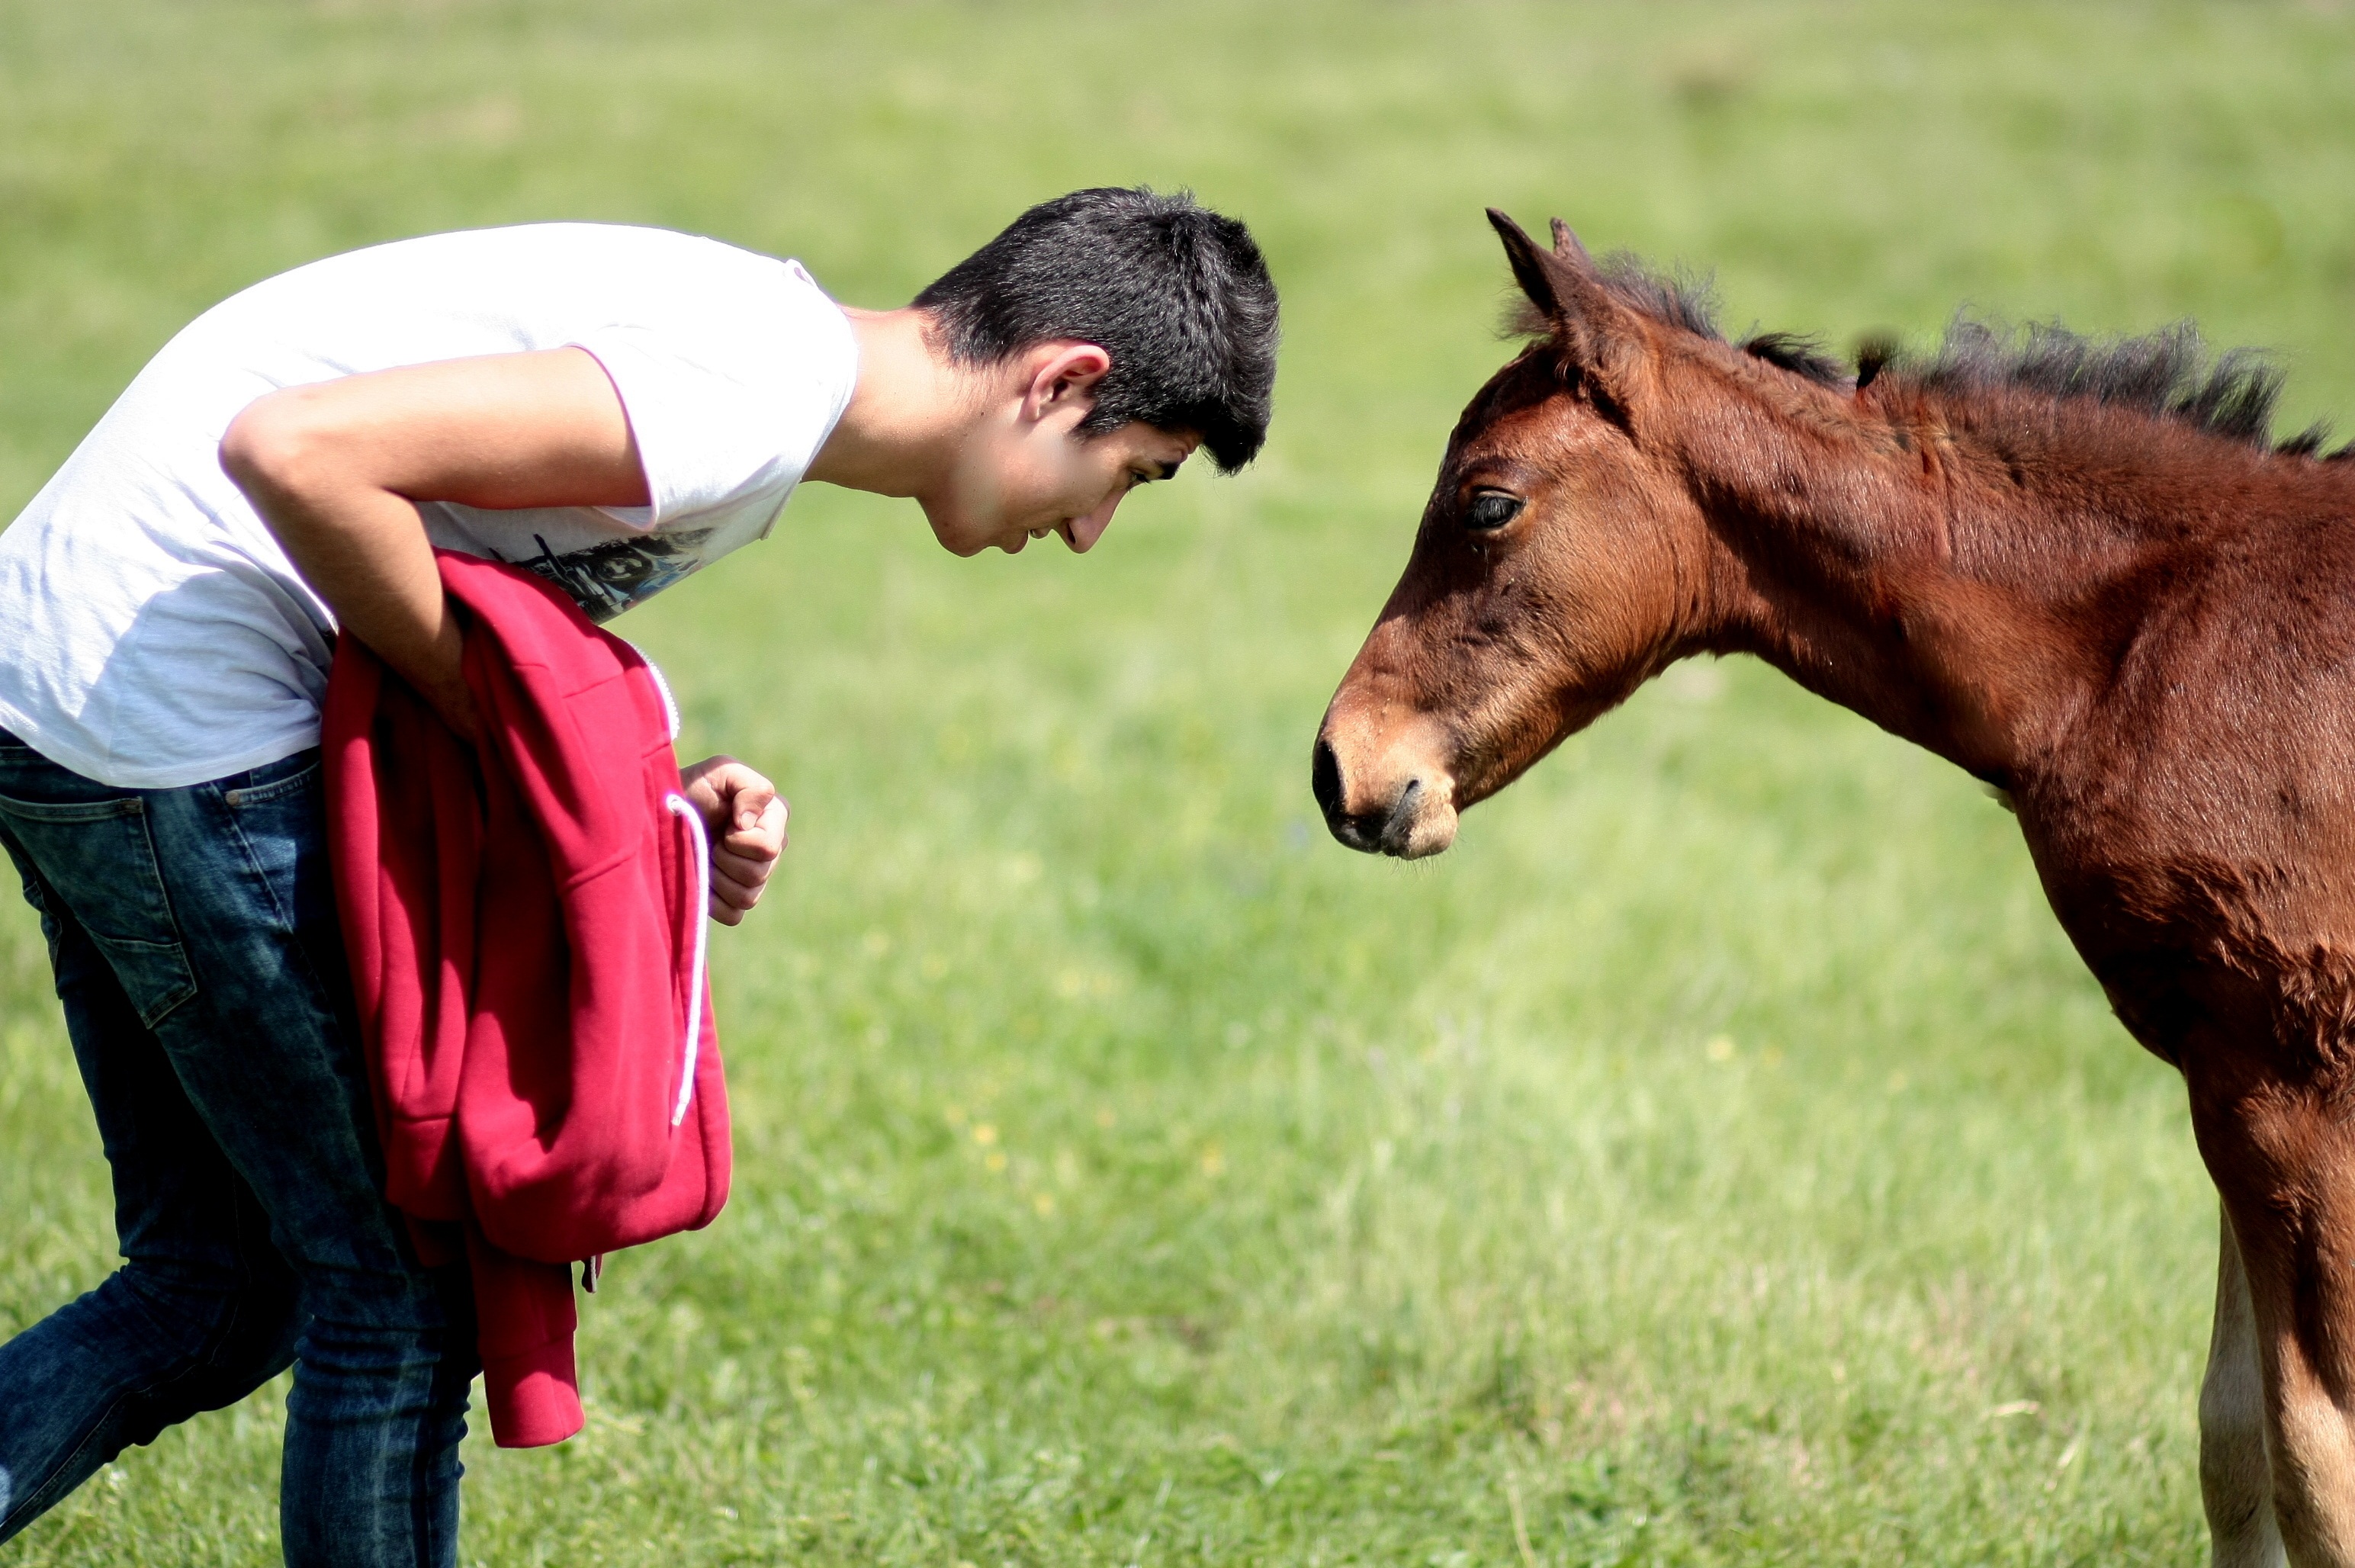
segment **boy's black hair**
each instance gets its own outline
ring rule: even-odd
[[[933,313],[941,344],[958,363],[995,364],[1035,343],[1063,337],[1097,345],[1112,358],[1079,432],[1097,434],[1133,421],[1174,432],[1195,432],[1221,472],[1232,473],[1252,458],[1263,444],[1270,414],[1277,336],[1277,296],[1260,251],[1243,224],[1197,205],[1188,192],[1165,197],[1144,187],[1083,189],[1032,207],[987,244],[922,291],[912,304]]]

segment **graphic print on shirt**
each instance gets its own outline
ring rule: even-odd
[[[563,588],[592,622],[601,624],[698,570],[705,562],[697,551],[715,530],[705,528],[675,530],[607,541],[560,555],[553,552],[543,537],[534,534],[539,555],[517,562]]]

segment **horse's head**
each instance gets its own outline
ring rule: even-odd
[[[1563,739],[1618,702],[1668,659],[1700,592],[1708,541],[1701,513],[1670,453],[1645,440],[1647,409],[1660,394],[1669,326],[1634,308],[1557,219],[1550,254],[1500,212],[1490,213],[1543,338],[1506,366],[1474,398],[1454,432],[1404,573],[1328,708],[1315,750],[1314,790],[1333,834],[1349,847],[1412,859],[1450,846],[1459,811],[1502,788]]]

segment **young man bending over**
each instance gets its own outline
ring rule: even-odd
[[[165,346],[0,542],[0,832],[46,933],[68,1026],[113,1174],[123,1268],[0,1348],[0,1541],[18,1531],[125,1446],[240,1397],[292,1363],[280,1513],[290,1563],[442,1565],[455,1562],[460,1439],[474,1355],[466,1285],[420,1266],[387,1203],[325,853],[316,743],[334,636],[359,636],[465,734],[476,726],[433,547],[504,559],[546,574],[601,621],[768,531],[794,484],[809,478],[918,500],[942,545],[963,556],[1054,535],[1086,551],[1135,485],[1170,475],[1199,445],[1226,472],[1255,454],[1269,418],[1277,304],[1261,256],[1242,226],[1178,197],[1099,188],[1041,204],[899,311],[838,307],[800,266],[667,231],[568,223],[442,235],[331,258],[259,284],[208,312]],[[686,769],[683,786],[713,827],[713,917],[733,925],[755,904],[784,841],[785,805],[760,773],[719,756]]]

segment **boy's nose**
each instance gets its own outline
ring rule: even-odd
[[[1094,511],[1084,517],[1072,519],[1069,526],[1068,535],[1072,549],[1078,553],[1084,553],[1094,545],[1106,530],[1122,498],[1121,495],[1115,494]]]

